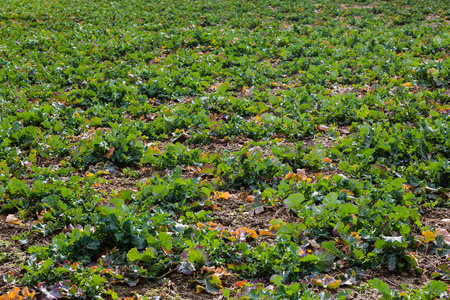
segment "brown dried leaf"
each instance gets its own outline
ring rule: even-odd
[[[109,159],[110,159],[114,152],[115,148],[114,146],[111,146],[109,150],[105,155],[106,158]]]

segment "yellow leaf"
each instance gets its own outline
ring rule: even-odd
[[[246,231],[247,237],[248,238],[256,239],[257,238],[257,234],[255,230],[250,230],[250,229]]]
[[[337,280],[333,282],[328,284],[327,287],[327,289],[331,289],[333,290],[340,286],[341,282],[341,280]]]
[[[296,178],[296,174],[292,173],[294,172],[288,172],[290,173],[286,174],[285,179],[290,180],[288,179]]]
[[[197,294],[202,292],[206,289],[201,286],[197,285],[196,288],[196,292],[195,293]]]
[[[219,199],[221,199],[228,200],[229,198],[229,194],[228,192],[222,193],[219,192],[219,196],[220,194]]]
[[[247,281],[245,280],[241,281],[239,281],[234,284],[235,287],[243,287],[246,283],[247,285]]]
[[[227,192],[221,193],[223,192],[214,192],[214,198],[218,200],[219,199],[228,200],[229,198],[229,193]]]
[[[260,235],[267,236],[272,236],[275,235],[271,232],[264,230],[263,229],[260,233]]]
[[[311,278],[311,283],[316,286],[323,287],[323,284],[321,280],[318,280],[313,278],[312,280]]]
[[[276,233],[279,229],[281,225],[282,224],[277,224],[270,226],[269,231],[273,233]]]
[[[423,231],[422,233],[425,238],[424,242],[429,243],[427,242],[435,241],[435,234],[428,230],[427,231]]]

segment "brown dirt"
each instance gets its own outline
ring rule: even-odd
[[[379,4],[380,3],[370,3],[372,4],[362,5],[357,4],[351,5],[340,4],[340,5],[344,10],[349,9],[370,9]]]
[[[440,228],[445,229],[450,232],[450,214],[450,210],[446,208],[440,208],[436,207],[434,208],[422,208],[423,211],[422,216],[422,220],[421,220],[424,225],[427,225],[434,229],[435,228]],[[446,221],[446,219],[449,220],[449,221]]]
[[[210,214],[215,218],[214,222],[220,224],[226,229],[231,231],[244,227],[255,230],[258,234],[258,238],[254,243],[265,242],[271,244],[275,242],[275,237],[259,235],[262,230],[268,230],[270,226],[270,220],[278,218],[287,223],[300,222],[300,220],[290,213],[281,205],[273,207],[267,206],[260,212],[252,215],[249,211],[247,197],[251,193],[248,191],[227,191],[231,194],[228,200],[214,200],[218,207]],[[359,299],[363,300],[379,299],[380,294],[371,288],[365,287],[365,283],[372,278],[378,278],[390,285],[392,289],[402,290],[401,285],[406,284],[408,288],[420,288],[432,279],[432,273],[439,269],[439,266],[448,261],[435,255],[429,255],[418,258],[418,267],[423,269],[423,274],[411,273],[373,272],[367,271],[366,277],[360,282],[358,287],[352,289],[352,295],[347,299]],[[125,285],[117,285],[113,287],[120,297],[131,297],[135,294],[153,296],[160,296],[166,299],[200,299],[222,299],[222,296],[211,295],[204,292],[196,294],[196,284],[193,277],[174,272],[167,275],[167,283],[161,286],[154,282],[142,280],[136,286],[131,288]],[[52,237],[45,237],[35,232],[29,238],[28,244],[21,246],[19,242],[11,240],[11,237],[30,231],[29,226],[21,226],[4,222],[7,216],[0,216],[0,253],[7,253],[8,258],[0,262],[0,277],[10,271],[18,275],[21,271],[20,265],[29,257],[25,250],[31,245],[46,245],[50,243]],[[159,171],[152,168],[136,167],[131,171],[138,171],[139,175],[132,178],[126,176],[120,171],[114,175],[105,175],[101,177],[107,181],[98,188],[108,192],[136,189],[136,184],[152,177],[156,173],[164,177],[164,171]],[[217,153],[226,150],[232,153],[240,150],[251,140],[242,138],[227,142],[220,141],[206,145],[189,145],[189,149],[199,149],[205,153]],[[442,219],[450,219],[450,211],[443,209],[424,209],[423,223],[433,228],[439,227],[450,231],[450,224],[444,223]],[[313,140],[315,144],[329,149],[337,142],[324,132],[316,136]],[[37,165],[41,167],[47,167],[59,164],[59,158],[46,159],[38,158]],[[230,289],[239,279],[234,275],[222,277],[223,286]],[[361,89],[350,87],[343,87],[332,92],[342,94],[349,93],[362,93]],[[265,157],[272,154],[269,146],[263,147],[257,146],[250,151],[261,151]],[[281,142],[276,145],[282,147],[294,147],[298,142]],[[0,295],[10,289],[4,282],[0,281]],[[164,150],[170,141],[156,144],[159,149]],[[337,174],[338,170],[321,172],[325,175]],[[348,134],[348,128],[337,128],[344,135]],[[75,172],[71,175],[85,176],[84,172]],[[307,176],[312,176],[313,172],[306,170]]]
[[[433,14],[425,17],[425,22],[422,23],[422,26],[430,26],[434,28],[450,25],[450,20],[446,17],[442,17],[439,15]]]
[[[250,192],[238,192],[234,194],[231,194],[228,200],[220,200],[218,207],[211,215],[215,218],[214,222],[222,225],[224,229],[233,231],[242,227],[247,227],[248,229],[252,229],[259,233],[262,230],[268,230],[271,225],[269,222],[273,219],[278,218],[287,223],[298,221],[298,218],[295,217],[282,206],[266,206],[260,211],[252,213],[251,210],[250,204],[246,199]],[[263,239],[270,238],[270,236],[259,236]]]
[[[42,234],[34,232],[28,237],[28,244],[21,244],[17,241],[12,240],[12,237],[20,235],[30,231],[30,228],[28,224],[23,226],[11,223],[6,223],[6,215],[0,215],[0,279],[6,274],[9,273],[16,275],[20,274],[22,269],[20,265],[26,261],[29,257],[27,251],[28,247],[37,245],[42,246],[49,244],[54,235],[47,237],[43,237]],[[0,296],[12,288],[12,287],[8,285],[2,280],[0,281]]]
[[[403,272],[404,273],[397,272],[381,271],[373,272],[369,272],[359,285],[358,287],[352,289],[352,293],[348,299],[361,300],[371,300],[380,299],[381,295],[378,291],[367,286],[367,282],[371,279],[377,278],[389,285],[391,289],[395,290],[399,292],[404,291],[401,285],[405,284],[407,288],[412,289],[419,289],[428,283],[430,279],[413,273]]]
[[[141,280],[136,286],[131,288],[126,285],[116,285],[112,288],[121,298],[128,297],[132,297],[136,295],[142,295],[155,297],[156,296],[162,297],[164,299],[190,300],[219,299],[223,299],[223,295],[215,295],[209,294],[204,291],[200,293],[196,293],[196,288],[198,284],[195,280],[195,275],[190,276],[184,275],[176,272],[175,271],[162,279],[162,285],[155,282]],[[234,274],[230,274],[222,276],[221,280],[224,288],[232,288],[235,283],[239,280]]]

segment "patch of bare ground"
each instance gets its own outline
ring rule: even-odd
[[[381,295],[378,291],[367,286],[367,282],[371,279],[379,279],[389,285],[390,288],[399,292],[404,291],[402,287],[401,287],[404,283],[408,289],[420,289],[430,281],[430,279],[424,276],[415,273],[409,272],[401,272],[379,271],[375,271],[367,270],[366,275],[362,280],[357,287],[353,289],[349,299],[362,300],[371,300],[380,299]]]
[[[116,170],[106,174],[99,175],[99,178],[94,186],[94,189],[99,192],[103,193],[104,197],[107,199],[122,191],[137,191],[138,189],[137,184],[145,182],[156,174],[163,178],[166,174],[166,171],[157,169],[152,167],[137,165],[129,168],[128,172],[135,174],[132,176],[125,174],[124,169],[116,166],[111,166]],[[67,181],[70,177],[75,176],[82,178],[87,177],[89,173],[95,173],[97,166],[90,166],[94,169],[89,168],[85,171],[79,170],[72,170],[67,175],[57,177],[62,181]],[[62,167],[58,158],[48,159],[38,158],[38,162],[37,165],[41,168],[55,167],[57,168]],[[28,186],[32,187],[34,185],[35,179],[30,177],[32,174],[27,170],[24,177]],[[85,183],[80,182],[81,187],[84,187]]]
[[[352,94],[357,94],[359,93],[359,89],[352,86],[338,86],[340,87],[333,88],[332,91],[332,95],[343,95]]]
[[[97,190],[101,190],[106,192],[110,195],[113,191],[117,192],[126,191],[137,191],[137,183],[142,183],[153,177],[156,172],[159,176],[165,176],[165,172],[160,170],[156,170],[150,167],[134,167],[130,168],[131,172],[136,172],[137,176],[133,177],[126,176],[123,172],[119,172],[115,174],[102,175],[102,178],[107,182],[101,183],[97,186]]]
[[[130,297],[130,298],[136,295],[140,295],[150,297],[161,297],[162,299],[175,300],[190,300],[219,299],[223,299],[223,295],[214,295],[204,292],[200,293],[196,293],[197,282],[195,280],[195,275],[189,276],[175,272],[171,272],[161,279],[161,283],[153,281],[140,280],[136,286],[132,288],[126,285],[116,285],[112,288],[121,298]],[[231,288],[239,279],[233,274],[229,274],[221,277],[222,286],[225,288]]]
[[[257,210],[253,211],[250,203],[248,199],[251,196],[249,191],[240,192],[232,191],[228,199],[226,199],[216,201],[218,207],[210,214],[214,218],[214,222],[222,226],[222,229],[233,231],[243,227],[254,230],[259,234],[263,230],[268,231],[270,226],[270,220],[278,218],[287,223],[296,222],[300,220],[281,206],[262,206]],[[272,236],[259,236],[258,240],[274,240]]]
[[[337,86],[331,89],[331,95],[342,95],[355,94],[359,97],[364,97],[367,93],[371,92],[376,92],[377,89],[383,89],[387,86],[383,85],[377,86],[375,81],[369,85],[361,87],[345,86]],[[436,90],[436,88],[428,87],[414,85],[412,86],[405,86],[404,88],[410,93],[415,94],[422,91],[428,91],[432,92]],[[394,94],[397,92],[398,86],[395,86],[390,89],[390,92]],[[450,96],[450,89],[444,89],[444,95]]]
[[[445,229],[450,232],[450,210],[446,208],[438,208],[434,207],[436,208],[422,208],[423,212],[422,214],[422,218],[421,222],[425,225],[427,225],[431,227],[432,228],[438,228]]]
[[[365,95],[369,92],[374,91],[374,87],[368,85],[363,87],[343,86],[337,86],[332,89],[331,90],[331,95],[342,95],[355,94],[360,97],[366,96]]]
[[[205,90],[205,94],[210,94],[218,91],[218,87],[222,84],[226,82],[225,80],[220,80],[222,81],[218,81],[214,82],[214,84],[210,86]],[[220,56],[222,56],[221,54]]]
[[[377,5],[379,3],[372,3],[364,5],[356,4],[349,5],[345,4],[340,4],[340,5],[344,10],[351,9],[370,9]]]
[[[399,292],[408,292],[401,286],[405,284],[407,289],[418,290],[422,288],[432,280],[437,280],[433,278],[433,272],[438,271],[441,264],[448,264],[448,260],[442,258],[437,255],[429,255],[417,256],[417,268],[423,269],[423,273],[419,273],[413,270],[405,271],[372,270],[368,269],[364,271],[364,277],[358,280],[355,285],[351,287],[347,286],[340,286],[337,291],[349,288],[351,289],[351,294],[348,299],[369,300],[381,299],[381,294],[375,289],[369,287],[368,282],[372,279],[379,279],[388,285],[390,289]],[[336,274],[341,273],[343,270],[337,270],[330,272],[329,276],[336,276]]]
[[[443,17],[441,16],[436,14],[432,14],[425,17],[425,22],[424,22],[421,24],[426,26],[426,25],[430,26],[434,28],[450,25],[450,19],[447,19],[449,18],[445,16]]]
[[[192,151],[197,149],[206,154],[222,154],[226,151],[233,153],[240,151],[243,147],[247,146],[251,142],[254,140],[242,136],[229,141],[218,139],[214,141],[207,144],[190,144],[185,146]],[[263,158],[264,157],[272,155],[271,149],[270,147],[274,145],[285,148],[295,148],[298,142],[296,141],[291,142],[287,141],[278,141],[280,142],[272,143],[264,147],[260,146],[254,146],[249,148],[249,152],[253,152],[257,151],[261,152]],[[153,146],[157,148],[162,152],[166,151],[167,147],[175,143],[168,141],[166,142],[155,143]]]
[[[190,278],[185,275],[177,273],[172,273],[168,278],[173,284],[173,288],[177,290],[177,295],[185,299],[199,300],[208,299],[212,299],[216,300],[225,298],[221,295],[216,295],[208,294],[205,292],[199,293],[195,293],[197,284],[192,276]],[[238,280],[235,275],[231,275],[227,276],[224,276],[221,278],[222,284],[224,288],[231,288]]]
[[[278,96],[285,91],[301,86],[300,82],[296,79],[299,75],[297,74],[292,74],[288,76],[285,77],[289,77],[289,81],[285,83],[286,82],[274,82],[270,84],[270,89],[269,94],[274,96]]]
[[[291,24],[287,24],[283,23],[282,26],[279,27],[279,31],[291,31],[293,27],[293,25]]]
[[[5,215],[0,215],[0,279],[4,276],[3,275],[10,273],[16,276],[21,273],[22,269],[20,265],[26,261],[29,257],[27,251],[28,247],[37,245],[41,246],[48,245],[55,234],[51,236],[45,237],[41,234],[36,232],[31,233],[29,236],[25,237],[27,239],[27,243],[21,243],[12,239],[12,237],[27,233],[31,230],[29,225],[22,225],[11,223]],[[0,295],[5,293],[13,287],[8,285],[5,281],[0,280]]]

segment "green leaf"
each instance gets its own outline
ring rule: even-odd
[[[279,286],[281,285],[283,280],[281,276],[277,275],[272,275],[270,279],[270,281],[274,283],[275,285]]]
[[[430,281],[426,286],[428,290],[432,296],[439,296],[441,292],[442,293],[447,291],[448,287],[444,282],[438,281]]]
[[[229,82],[223,82],[225,83],[221,83],[217,88],[217,93],[219,93],[221,95],[225,95],[226,91],[230,88],[230,86]]]
[[[300,283],[292,283],[291,286],[291,288],[294,294],[299,292],[302,286],[301,287]]]
[[[231,293],[230,289],[226,288],[225,290],[224,288],[223,295],[227,300],[229,298]]]
[[[187,261],[188,261],[194,264],[197,263],[202,262],[203,260],[203,256],[201,251],[196,249],[189,249],[187,257]]]
[[[326,250],[318,250],[314,252],[314,255],[316,255],[318,259],[317,266],[319,266],[321,268],[326,270],[333,266],[333,264],[335,256],[330,252]]]
[[[351,214],[358,214],[358,207],[355,205],[351,203],[346,203],[339,205],[338,214],[341,218],[347,216]]]
[[[127,257],[131,263],[132,262],[137,260],[141,260],[142,256],[140,252],[136,249],[138,248],[133,248],[127,253]]]
[[[143,249],[146,245],[147,242],[146,241],[145,237],[138,234],[134,234],[132,237],[132,241],[134,246],[135,246],[139,249]]]
[[[95,274],[93,274],[90,278],[92,282],[94,285],[95,286],[99,286],[103,284],[101,283],[105,283],[107,280],[99,275]]]
[[[437,35],[433,38],[433,40],[434,44],[438,47],[440,47],[442,44],[442,38]]]
[[[327,241],[322,243],[322,248],[327,250],[333,254],[339,257],[342,257],[343,255],[343,253],[335,247],[335,241]]]
[[[294,193],[296,194],[291,194],[284,202],[285,206],[289,209],[292,209],[297,211],[301,209],[303,207],[302,203],[305,201],[305,198],[303,194],[299,193]]]
[[[169,251],[171,250],[173,246],[171,238],[171,234],[170,236],[167,232],[160,232],[158,236],[159,241],[161,242],[161,246],[165,248],[168,252]]]
[[[340,204],[340,201],[338,201],[339,194],[334,192],[328,194],[324,197],[323,202],[324,204],[328,204],[334,206]]]
[[[42,268],[43,269],[45,270],[46,269],[52,265],[53,264],[53,260],[52,259],[48,259],[46,260],[45,260],[43,265]]]
[[[152,247],[147,247],[143,253],[142,254],[141,260],[145,262],[152,262],[157,256],[157,251]]]
[[[375,243],[375,247],[378,249],[382,249],[383,247],[386,243],[384,240],[378,239],[377,239]]]
[[[391,290],[389,286],[387,284],[380,280],[376,278],[374,279],[368,281],[368,282],[372,287],[376,289],[382,294],[384,300],[385,299],[390,299]]]
[[[316,255],[312,254],[308,254],[310,255],[307,255],[301,259],[299,260],[302,262],[314,262],[319,261],[319,259]]]
[[[95,251],[99,249],[101,243],[99,242],[101,241],[96,240],[91,237],[87,235],[83,235],[81,239],[80,238],[80,243],[87,249],[93,250]]]
[[[321,150],[315,149],[310,152],[310,156],[312,161],[322,161],[325,157],[325,155],[323,151]]]

